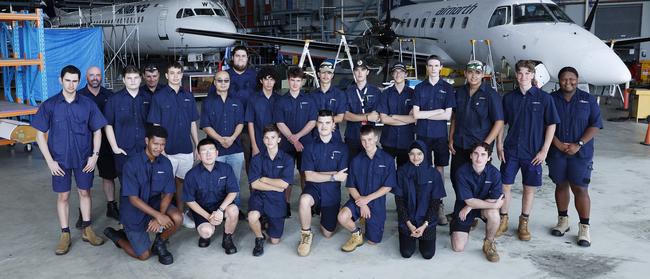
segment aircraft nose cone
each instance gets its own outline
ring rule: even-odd
[[[604,47],[589,51],[583,54],[583,62],[579,70],[580,78],[584,80],[588,80],[591,84],[600,86],[625,83],[631,80],[631,74],[628,68],[622,61],[609,47],[603,46]]]

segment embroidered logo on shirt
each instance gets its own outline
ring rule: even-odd
[[[439,90],[439,93],[448,93],[444,90]]]
[[[541,104],[541,102],[535,101],[532,102],[533,105],[537,105]]]
[[[280,169],[285,167],[283,165],[279,165],[275,167],[279,169]]]
[[[579,100],[580,103],[586,103],[584,104],[590,103],[588,101],[584,100]]]
[[[335,150],[333,151],[332,152],[331,159],[334,160],[335,158],[335,156],[336,154],[340,154],[341,152],[342,151]]]
[[[157,174],[163,174],[166,172],[162,171],[157,171]]]
[[[479,96],[479,100],[485,100],[486,98],[482,96]]]
[[[493,183],[490,181],[486,180],[485,183],[486,184]]]
[[[225,176],[221,176],[223,177],[219,177],[219,180],[228,178]]]
[[[190,99],[187,98],[183,100],[186,102],[190,102]]]
[[[239,106],[237,104],[233,104],[230,106],[237,107]]]
[[[143,101],[143,104],[149,104],[149,102],[147,101]]]
[[[377,166],[380,168],[386,168],[386,165],[383,165],[381,164]]]

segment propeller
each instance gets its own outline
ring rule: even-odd
[[[590,12],[584,24],[584,28],[589,31],[591,29],[595,15],[599,2],[599,0],[596,0],[593,7]]]

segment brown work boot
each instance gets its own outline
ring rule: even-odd
[[[498,262],[500,259],[499,255],[496,248],[495,241],[491,241],[487,239],[484,239],[483,247],[483,251],[485,255],[487,260],[491,262]]]
[[[360,230],[358,232],[352,233],[348,241],[341,247],[342,251],[347,252],[351,252],[355,250],[358,247],[363,245],[363,237]]]
[[[99,246],[103,244],[104,244],[104,240],[101,237],[97,236],[90,226],[88,226],[83,229],[82,234],[82,239],[84,242],[88,242],[92,245],[95,246]]]
[[[309,255],[312,241],[313,237],[313,234],[311,230],[309,231],[303,231],[305,230],[301,231],[301,238],[297,251],[299,255],[304,257]]]
[[[531,235],[528,229],[528,217],[521,216],[519,217],[518,234],[518,238],[523,241],[527,241],[531,240]]]
[[[69,232],[62,232],[59,242],[56,248],[55,253],[57,255],[63,255],[69,252],[71,244],[71,237]]]
[[[579,224],[578,242],[576,243],[580,246],[584,247],[588,247],[591,245],[590,240],[590,235],[589,230],[590,226],[587,224]]]
[[[498,237],[502,235],[508,231],[508,225],[509,219],[508,215],[501,215],[500,218],[500,223],[495,236]]]
[[[552,228],[551,233],[552,235],[560,237],[560,236],[564,236],[564,234],[570,230],[570,227],[568,223],[568,216],[558,216],[558,222],[556,226]]]

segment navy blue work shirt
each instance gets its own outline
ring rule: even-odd
[[[603,125],[599,106],[595,97],[587,92],[577,89],[570,101],[565,101],[562,91],[554,91],[551,95],[560,118],[560,122],[556,128],[555,135],[561,142],[570,143],[577,143],[588,128],[593,127],[602,129]],[[575,156],[582,158],[593,158],[594,150],[594,138],[581,147]],[[557,156],[568,155],[557,149],[555,146],[551,145],[549,152],[549,156],[555,157]]]
[[[157,84],[155,89],[153,90],[155,91],[151,91],[147,85],[145,84],[140,87],[141,91],[144,91],[148,93],[152,96],[159,90],[166,86],[167,85],[159,84],[161,83]]]
[[[166,157],[161,155],[150,161],[145,152],[145,150],[129,158],[124,166],[121,184],[120,209],[120,221],[129,231],[146,231],[147,227],[147,222],[152,218],[129,202],[129,196],[136,196],[146,203],[151,206],[156,206],[162,200],[162,194],[171,194],[176,192],[175,179],[171,163]]]
[[[48,133],[48,137],[47,144],[52,157],[63,169],[82,168],[86,164],[88,157],[92,156],[93,146],[93,133],[106,125],[106,120],[97,106],[92,100],[79,94],[75,94],[74,100],[68,104],[62,92],[51,97],[41,104],[37,112],[33,117],[31,122],[31,126],[44,133]]]
[[[462,86],[456,90],[456,107],[454,108],[455,126],[455,131],[453,137],[455,145],[464,149],[470,149],[473,145],[486,139],[496,121],[504,120],[501,96],[493,89],[483,82],[472,97],[469,93],[469,85]]]
[[[394,86],[392,86],[387,88],[383,91],[377,108],[377,112],[389,115],[409,115],[413,107],[414,89],[407,86],[405,86],[400,94]],[[400,149],[408,149],[409,146],[413,141],[415,137],[415,124],[411,124],[399,126],[385,125],[382,131],[380,142],[382,146],[385,146]]]
[[[407,211],[407,218],[414,226],[419,227],[424,224],[427,211],[432,203],[436,200],[442,199],[446,194],[442,178],[440,174],[435,167],[424,162],[420,165],[416,166],[409,161],[397,170],[397,187],[390,190],[397,197],[401,197],[404,201]],[[410,231],[405,222],[399,222],[398,226],[402,231],[406,232]],[[429,227],[433,227],[437,225],[437,217],[435,213],[432,222],[429,223]]]
[[[161,89],[153,96],[147,120],[150,123],[159,125],[166,129],[169,136],[166,143],[165,152],[170,155],[182,153],[187,154],[193,152],[194,148],[191,136],[191,122],[199,120],[199,116],[195,101],[193,94],[186,91],[181,86],[177,94],[169,85]]]
[[[498,199],[501,195],[503,193],[501,175],[500,171],[490,163],[486,164],[484,170],[479,174],[474,171],[471,163],[467,163],[458,168],[456,174],[458,198],[456,199],[464,203],[457,203],[457,208],[454,210],[457,214],[465,205],[464,201],[473,198],[482,200],[491,199]]]
[[[379,88],[371,84],[366,84],[366,88],[359,89],[356,84],[352,84],[344,91],[348,102],[347,111],[356,114],[364,114],[376,111],[381,95]],[[360,130],[363,122],[357,122],[347,121],[345,136],[346,142],[349,140],[354,140],[358,141],[360,138]],[[368,124],[372,124],[375,122],[368,122]]]
[[[279,97],[275,104],[273,119],[275,123],[283,123],[288,127],[292,134],[295,134],[299,132],[306,126],[309,121],[316,121],[317,117],[317,110],[313,99],[305,94],[301,91],[295,99],[288,91],[286,94]],[[286,139],[280,143],[282,149],[287,152],[295,152],[295,147]],[[304,145],[310,144],[314,140],[311,132],[300,138],[300,142]]]
[[[104,110],[105,106],[108,101],[109,98],[113,95],[113,91],[110,90],[101,86],[99,92],[96,96],[92,93],[91,93],[87,86],[77,91],[78,94],[85,96],[89,98],[94,101],[100,110],[100,111],[104,112]]]
[[[331,87],[324,93],[320,87],[313,90],[309,95],[313,98],[316,105],[317,111],[324,110],[329,110],[333,112],[335,116],[339,114],[345,114],[347,107],[347,98],[344,92],[338,88],[334,86],[329,86]],[[334,134],[335,138],[342,139],[341,134],[338,123],[337,122]],[[317,130],[318,129],[314,129],[312,133],[314,137],[319,137]]]
[[[334,171],[337,172],[348,167],[348,150],[346,145],[340,141],[331,138],[329,142],[325,144],[319,137],[314,139],[313,143],[305,147],[302,157],[301,171],[328,172]],[[311,185],[315,188],[320,190],[321,196],[321,206],[326,207],[340,205],[341,197],[341,182],[337,181],[331,182],[322,182],[318,183],[306,181],[306,185]]]
[[[346,187],[351,188],[356,188],[360,195],[365,196],[372,194],[382,187],[388,187],[393,188],[397,186],[396,172],[395,167],[395,162],[393,156],[378,148],[372,159],[368,157],[366,152],[362,151],[350,162]],[[368,205],[373,211],[372,219],[377,218],[381,220],[385,220],[386,214],[386,198],[385,195],[370,202]],[[375,216],[376,212],[380,216]]]
[[[546,126],[559,123],[560,119],[556,110],[552,97],[547,93],[536,87],[531,87],[524,96],[518,88],[503,96],[503,107],[505,124],[509,125],[507,135],[504,144],[504,150],[507,157],[522,159],[533,159],[541,149],[544,143],[544,138]]]
[[[257,91],[249,100],[246,109],[244,121],[248,123],[253,123],[256,143],[259,150],[262,151],[266,148],[263,142],[263,129],[268,125],[274,123],[273,118],[273,111],[275,107],[275,103],[279,97],[274,91],[268,99],[262,91]],[[247,130],[246,126],[245,130]]]
[[[152,97],[149,93],[141,89],[135,97],[131,96],[127,89],[123,89],[112,96],[106,104],[104,114],[109,125],[113,127],[117,145],[128,154],[142,151],[145,147],[145,142],[147,121],[146,120],[148,115]]]
[[[244,72],[240,74],[235,71],[233,67],[226,70],[229,74],[230,81],[229,94],[238,99],[245,106],[247,105],[248,101],[255,91],[258,82],[257,77],[257,73],[254,68],[248,67]],[[216,87],[213,83],[208,90],[208,97],[216,97]]]
[[[228,164],[215,161],[213,168],[210,172],[201,162],[188,171],[185,177],[183,189],[183,200],[186,202],[196,201],[201,207],[205,209],[218,207],[229,193],[239,193],[239,184],[236,178],[232,167]]]
[[[236,126],[244,123],[244,107],[239,100],[231,96],[227,96],[225,102],[218,94],[214,97],[208,97],[203,100],[201,113],[200,128],[210,127],[216,131],[219,135],[227,137],[231,136],[234,134]],[[220,155],[228,155],[243,152],[240,136],[238,136],[230,147],[226,148],[219,143],[215,141]]]
[[[294,159],[289,155],[280,149],[273,160],[271,159],[266,148],[252,158],[250,163],[248,175],[250,184],[263,177],[274,179],[281,179],[290,185],[293,184],[293,179]],[[262,191],[253,189],[251,195],[260,195],[264,204],[264,209],[268,217],[275,218],[284,217],[286,214],[286,204],[284,196],[284,192],[268,191]]]
[[[415,86],[414,99],[413,105],[418,106],[420,111],[430,111],[440,109],[454,108],[456,105],[455,90],[451,85],[442,79],[439,79],[435,85],[432,85],[428,79],[427,79]],[[416,123],[416,134],[421,137],[434,138],[438,138],[442,137],[447,138],[447,120],[440,120],[418,119]]]

